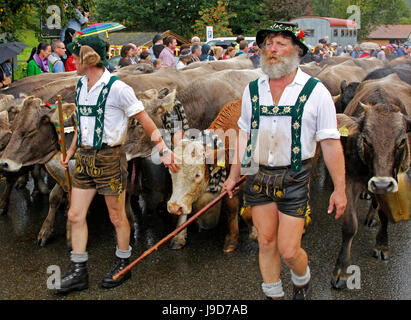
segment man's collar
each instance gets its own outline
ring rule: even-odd
[[[301,70],[299,66],[297,69],[297,72],[293,80],[289,85],[290,86],[294,84],[305,85],[308,79],[302,70]],[[268,84],[269,82],[269,76],[266,74],[264,74],[261,78],[261,83],[267,82]]]

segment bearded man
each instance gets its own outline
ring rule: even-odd
[[[304,34],[295,24],[276,22],[272,27],[258,32],[256,37],[257,45],[262,49],[261,67],[265,75],[252,82],[245,88],[242,100],[242,111],[238,123],[240,130],[236,159],[243,159],[232,165],[230,174],[223,186],[232,198],[234,186],[250,162],[255,164],[259,172],[247,175],[244,191],[245,205],[251,206],[253,222],[258,232],[259,254],[259,267],[263,279],[262,290],[268,299],[284,299],[284,293],[280,277],[281,267],[281,256],[291,271],[291,279],[294,286],[293,299],[301,300],[310,298],[310,271],[307,253],[300,247],[306,216],[310,210],[309,203],[311,169],[317,141],[320,142],[325,162],[332,178],[334,190],[330,198],[328,213],[332,213],[336,209],[336,219],[343,215],[346,206],[344,158],[337,124],[335,108],[331,95],[322,83],[305,73],[298,67],[300,59],[309,50],[303,41]]]
[[[73,141],[67,152],[66,159],[61,159],[62,167],[67,168],[69,159],[76,153],[76,168],[73,178],[73,187],[71,193],[71,200],[68,217],[71,223],[71,234],[72,242],[71,263],[68,271],[62,278],[59,293],[67,293],[74,290],[83,290],[88,288],[88,273],[86,265],[88,258],[87,248],[88,231],[86,217],[88,209],[96,193],[104,195],[111,222],[115,228],[117,244],[114,261],[110,270],[102,281],[102,288],[113,288],[131,278],[130,271],[115,281],[111,278],[127,266],[131,255],[130,238],[130,228],[125,209],[125,197],[127,178],[127,165],[124,144],[126,136],[128,118],[133,117],[139,121],[156,146],[162,161],[171,171],[175,172],[179,170],[179,165],[174,164],[174,153],[168,150],[155,124],[145,111],[142,102],[137,99],[132,88],[116,77],[111,75],[106,68],[106,43],[97,36],[90,36],[74,40],[67,48],[72,52],[73,60],[76,65],[78,74],[82,76],[77,84],[75,95],[77,119]]]

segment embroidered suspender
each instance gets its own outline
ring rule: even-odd
[[[105,107],[106,101],[112,85],[119,78],[115,76],[111,76],[109,81],[102,89],[98,98],[96,105],[79,105],[79,98],[82,86],[81,78],[77,84],[75,94],[75,98],[77,114],[77,145],[79,148],[81,142],[80,120],[81,116],[88,116],[95,117],[95,123],[93,143],[93,148],[99,150],[101,149],[104,127],[104,119]]]
[[[264,106],[259,104],[259,100],[258,79],[250,83],[249,86],[252,108],[251,127],[250,136],[247,144],[247,148],[242,163],[242,167],[246,167],[251,159],[253,152],[255,151],[256,143],[260,121],[260,116],[291,116],[292,119],[291,124],[292,141],[291,150],[291,164],[292,170],[297,172],[301,170],[302,165],[301,154],[301,126],[303,113],[305,104],[319,80],[311,77],[302,90],[294,106]]]

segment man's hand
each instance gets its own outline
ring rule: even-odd
[[[11,80],[10,77],[4,77],[3,83],[6,85],[10,85],[11,84]]]
[[[222,188],[222,192],[227,191],[230,199],[233,197],[235,190],[236,192],[239,188],[240,187],[236,187],[234,190],[234,187],[238,181],[240,177],[234,177],[231,175],[229,175],[229,176],[224,183]]]
[[[70,160],[74,154],[75,152],[75,148],[74,150],[70,148],[66,153],[66,159],[63,159],[63,154],[61,153],[60,163],[64,169],[66,169],[68,168],[68,164]]]
[[[181,163],[181,159],[174,154],[171,150],[167,149],[167,153],[166,151],[162,157],[160,154],[160,158],[166,168],[168,168],[171,172],[176,173],[180,170],[181,166],[177,163]]]
[[[336,211],[335,219],[339,219],[344,213],[346,208],[347,202],[345,191],[340,191],[334,190],[330,197],[330,201],[328,209],[328,214],[331,214],[334,210],[335,207]]]

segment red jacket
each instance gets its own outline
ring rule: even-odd
[[[73,56],[71,55],[66,61],[65,66],[65,70],[66,72],[75,71],[76,69],[76,67],[74,63],[73,62]]]

